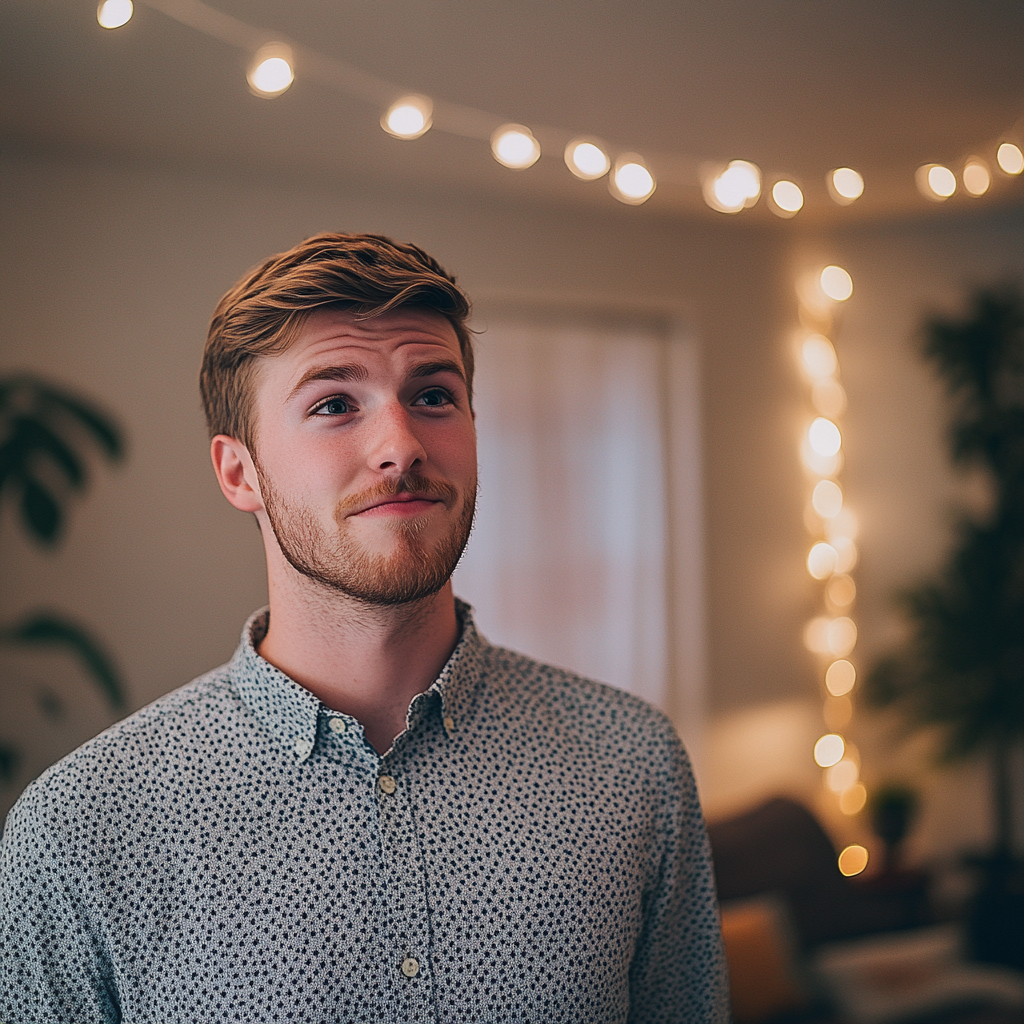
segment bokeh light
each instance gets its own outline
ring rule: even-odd
[[[795,215],[804,205],[804,199],[803,192],[796,183],[788,180],[780,180],[773,185],[771,193],[773,204],[772,209],[777,215],[788,217]]]
[[[133,15],[133,5],[132,0],[104,0],[99,5],[97,11],[97,20],[100,26],[106,29],[115,29],[121,27],[129,22]]]
[[[857,639],[857,628],[852,619],[847,616],[841,616],[830,620],[827,629],[827,637],[828,653],[837,658],[846,658],[855,647]]]
[[[638,205],[648,200],[655,190],[656,186],[655,179],[640,157],[635,154],[625,154],[619,157],[609,178],[609,190],[614,197],[627,204]]]
[[[812,403],[816,411],[827,418],[834,419],[842,415],[846,408],[846,393],[842,386],[834,378],[823,378],[813,382],[811,396]]]
[[[611,165],[610,159],[602,147],[595,142],[578,139],[570,142],[566,147],[564,154],[565,163],[571,172],[580,179],[589,181],[598,179],[608,172]]]
[[[937,201],[942,201],[953,195],[956,191],[957,185],[956,176],[949,168],[939,164],[927,164],[919,167],[915,175],[915,179],[919,190],[925,197]]]
[[[867,790],[862,783],[857,782],[848,789],[841,793],[839,799],[839,807],[841,812],[846,815],[851,816],[859,813],[865,807],[867,796]]]
[[[982,196],[989,190],[991,183],[991,175],[988,165],[981,158],[972,157],[966,161],[962,174],[962,178],[965,190],[972,196]]]
[[[837,553],[832,546],[823,542],[814,545],[809,552],[806,563],[809,574],[816,579],[825,579],[835,571],[838,559]]]
[[[820,286],[824,294],[834,301],[847,301],[853,293],[853,283],[851,275],[843,268],[835,265],[829,265],[822,269],[819,279]]]
[[[856,566],[859,555],[858,549],[851,538],[843,536],[833,536],[828,539],[837,554],[836,573],[847,574]]]
[[[756,203],[761,191],[761,170],[751,162],[740,160],[734,160],[720,173],[705,177],[704,188],[705,200],[712,208],[725,213],[736,213]]]
[[[834,732],[838,732],[847,727],[852,718],[853,712],[852,702],[848,696],[827,698],[823,710],[823,716],[827,727]]]
[[[825,779],[827,787],[835,793],[841,793],[857,782],[859,775],[859,769],[856,763],[849,759],[845,758],[827,770]]]
[[[827,184],[831,195],[833,199],[843,205],[853,202],[863,194],[864,188],[864,179],[858,172],[848,167],[834,169],[827,177]]]
[[[843,502],[843,493],[838,484],[831,480],[822,480],[815,487],[812,493],[812,504],[816,512],[824,518],[830,519],[838,515],[842,508]]]
[[[256,54],[247,76],[248,85],[253,93],[264,98],[274,98],[285,92],[294,81],[294,72],[290,48],[280,43],[270,43],[261,48]]]
[[[1010,175],[1019,175],[1024,169],[1024,153],[1016,144],[1004,142],[997,148],[997,163],[1003,172]]]
[[[813,754],[815,762],[822,768],[828,768],[838,763],[844,756],[846,745],[842,736],[835,733],[829,733],[819,738],[815,744]]]
[[[833,456],[839,452],[842,442],[841,434],[838,427],[830,420],[824,417],[817,417],[810,425],[807,436],[810,447],[816,454],[826,457]]]
[[[539,159],[541,152],[539,143],[525,126],[513,124],[505,124],[492,133],[491,146],[493,157],[504,166],[513,169],[527,169]]]
[[[829,581],[826,587],[826,598],[830,605],[837,609],[844,609],[849,607],[856,598],[856,586],[851,576],[844,574],[836,574]]]
[[[829,339],[820,334],[812,334],[804,340],[801,346],[801,362],[804,369],[810,378],[817,379],[829,377],[835,373],[838,367],[838,361],[834,347]]]
[[[864,871],[867,866],[869,858],[868,850],[861,845],[853,844],[843,849],[838,858],[838,866],[841,873],[848,877],[854,876]]]
[[[853,689],[856,682],[856,671],[852,663],[844,659],[839,659],[831,664],[826,672],[825,679],[825,684],[828,691],[833,697],[843,697]]]
[[[410,95],[397,100],[388,110],[382,119],[381,124],[385,131],[397,138],[409,140],[422,136],[431,127],[432,103],[428,97],[416,95]]]

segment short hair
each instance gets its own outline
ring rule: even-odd
[[[474,365],[472,335],[467,325],[471,309],[469,299],[439,262],[417,246],[374,234],[323,233],[310,237],[290,250],[268,258],[233,286],[219,301],[210,324],[200,372],[200,390],[210,436],[222,433],[237,438],[253,451],[255,440],[253,397],[257,359],[286,351],[312,312],[323,307],[353,312],[359,320],[369,319],[401,306],[435,309],[451,323],[458,340],[471,396]]]

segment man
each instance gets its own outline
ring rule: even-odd
[[[713,878],[698,800],[686,756],[666,718],[636,698],[488,644],[476,631],[469,608],[453,597],[450,578],[470,534],[477,486],[469,305],[453,279],[422,250],[378,236],[323,234],[265,262],[224,296],[214,315],[200,373],[214,468],[227,501],[257,518],[266,551],[270,604],[248,621],[233,661],[146,707],[62,760],[28,788],[7,820],[0,866],[3,882],[0,1017],[4,1022],[411,1022],[716,1022],[728,1019]]]

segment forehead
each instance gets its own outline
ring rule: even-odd
[[[417,307],[401,307],[369,319],[360,319],[352,312],[327,309],[318,310],[311,314],[286,350],[278,358],[294,367],[336,356],[347,360],[377,357],[413,359],[420,355],[438,355],[438,349],[462,362],[459,342],[453,326],[443,315],[432,309]]]

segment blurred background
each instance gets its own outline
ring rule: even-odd
[[[253,264],[319,230],[370,231],[416,242],[438,257],[473,297],[479,341],[480,519],[456,581],[489,638],[637,692],[666,709],[692,753],[726,896],[738,900],[732,973],[791,943],[796,980],[767,1006],[733,1004],[740,1021],[839,1007],[849,1020],[909,1019],[925,997],[890,978],[880,1017],[846,981],[880,954],[834,947],[834,939],[914,932],[916,964],[973,954],[1024,967],[1019,930],[1004,921],[995,952],[977,946],[984,891],[1019,900],[1024,825],[1023,656],[1008,639],[1024,633],[1024,617],[1002,617],[997,671],[960,665],[952,692],[985,691],[980,713],[940,698],[943,668],[898,673],[891,662],[921,635],[899,595],[938,577],[965,536],[958,523],[987,524],[1002,506],[991,444],[952,463],[948,427],[971,402],[949,384],[982,348],[1014,378],[1024,360],[1016,284],[1024,280],[1023,7],[1011,2],[533,2],[390,0],[138,0],[8,0],[2,7],[0,369],[0,811],[46,766],[110,723],[230,657],[247,614],[266,601],[262,549],[252,520],[226,505],[212,475],[195,380],[208,321],[218,297]],[[821,854],[831,925],[800,906],[802,880],[750,876],[750,862],[802,835]],[[1020,1005],[1010,975],[974,976],[971,1000]],[[956,954],[936,925],[961,921],[976,938]],[[823,941],[840,960],[817,964],[823,990],[800,973]],[[935,756],[971,713],[974,733],[943,763]],[[1010,440],[1024,388],[1002,388]],[[929,339],[967,339],[938,353]]]

